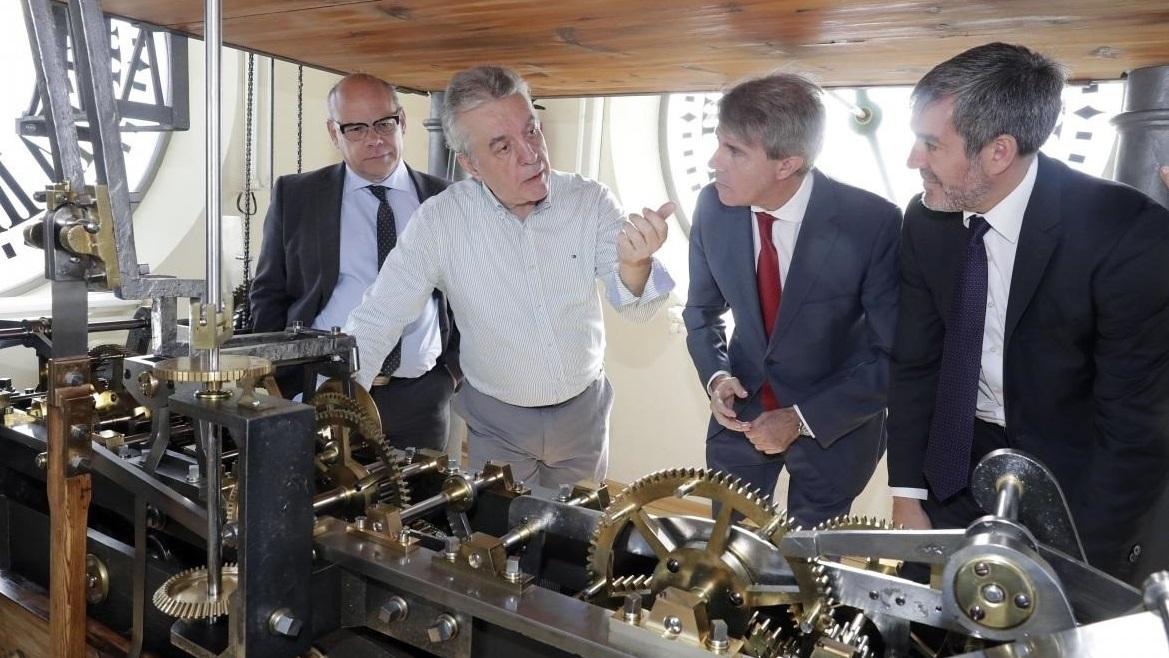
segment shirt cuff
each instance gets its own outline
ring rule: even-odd
[[[708,397],[712,397],[713,395],[712,385],[715,379],[723,375],[728,376],[732,376],[730,372],[723,370],[719,370],[714,373],[708,380],[706,384],[706,390]]]
[[[922,500],[926,500],[928,497],[928,490],[924,489],[909,487],[891,487],[890,490],[894,497],[908,498]]]
[[[807,430],[806,435],[812,438],[816,438],[813,430],[807,422],[801,411],[799,409],[798,405],[793,405],[793,409],[794,409],[802,424],[803,428]]]
[[[615,284],[610,290],[610,303],[617,308],[632,304],[644,304],[655,300],[671,292],[675,286],[675,282],[667,271],[655,257],[651,261],[651,270],[642,293],[640,297],[628,290],[621,278],[618,269],[614,271]]]

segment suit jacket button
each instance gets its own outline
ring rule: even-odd
[[[1128,556],[1128,560],[1130,563],[1134,563],[1138,560],[1142,553],[1142,548],[1140,544],[1135,544],[1131,549]]]

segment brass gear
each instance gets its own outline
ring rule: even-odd
[[[648,475],[632,483],[606,507],[592,533],[587,568],[599,601],[606,601],[635,591],[655,595],[670,587],[686,591],[701,591],[711,619],[726,620],[733,636],[745,634],[750,611],[764,603],[751,588],[755,583],[752,566],[727,549],[732,537],[731,513],[736,513],[755,526],[757,535],[777,546],[788,528],[786,515],[777,511],[760,492],[744,484],[741,480],[720,472],[695,469],[668,469]],[[675,546],[675,539],[644,508],[655,501],[677,495],[697,496],[719,503],[722,510],[705,540]],[[614,573],[614,546],[630,523],[650,547],[658,561],[652,575]]]
[[[817,564],[815,559],[804,559],[790,558],[789,563],[793,569],[802,594],[806,595],[803,602],[788,609],[794,621],[805,632],[828,633],[833,626],[832,610],[840,603],[834,596],[833,585],[824,567]],[[847,530],[887,530],[893,527],[890,522],[876,517],[843,515],[824,521],[814,528],[818,531]],[[897,569],[883,563],[878,559],[866,556],[831,556],[840,557],[856,566],[870,570],[891,573]]]
[[[762,616],[757,612],[752,615],[748,625],[748,631],[744,641],[743,653],[754,658],[777,658],[780,654],[781,648],[785,640],[783,636],[783,627],[778,624],[771,618]]]
[[[368,470],[353,458],[352,453],[356,439],[373,450],[384,468],[382,481],[375,491],[377,501],[401,508],[409,505],[409,488],[402,475],[394,452],[387,442],[379,421],[364,411],[358,402],[340,393],[325,392],[315,394],[311,402],[316,411],[316,426],[320,448],[314,461],[317,472],[325,488],[350,486],[368,475]],[[335,451],[333,455],[324,454],[326,450]]]
[[[221,589],[220,596],[214,600],[209,599],[207,589],[207,568],[202,567],[185,570],[173,576],[163,583],[155,593],[153,599],[154,604],[163,614],[180,619],[203,619],[228,615],[230,597],[238,586],[238,569],[236,564],[228,563],[221,566]]]
[[[378,428],[384,432],[385,427],[384,420],[380,416],[380,411],[368,390],[355,382],[351,382],[352,398],[364,413],[377,424]],[[322,383],[316,390],[315,395],[326,393],[334,393],[347,397],[344,392],[345,386],[345,381],[338,377],[333,377]]]

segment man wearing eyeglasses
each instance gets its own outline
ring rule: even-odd
[[[343,162],[310,172],[280,177],[273,188],[251,299],[255,331],[279,331],[296,322],[322,330],[340,327],[375,279],[382,264],[422,202],[446,188],[447,181],[412,170],[402,159],[406,114],[392,85],[365,73],[343,77],[329,92],[327,128],[332,142],[342,154]],[[449,415],[449,399],[461,374],[458,367],[458,334],[443,295],[432,289],[396,344],[377,365],[370,391],[380,412],[388,439],[395,446],[445,450]],[[282,389],[289,397],[303,388],[303,373],[297,372],[281,376]]]
[[[665,240],[672,204],[625,217],[612,192],[596,181],[551,169],[543,133],[525,82],[511,70],[491,66],[456,73],[446,90],[442,121],[446,140],[471,178],[452,185],[448,190],[423,204],[397,250],[391,253],[370,292],[349,318],[345,331],[356,337],[363,359],[357,382],[367,384],[377,373],[369,366],[391,350],[403,328],[434,286],[443,289],[458,315],[464,343],[463,360],[467,378],[453,404],[468,426],[470,464],[478,469],[488,460],[509,464],[515,477],[547,487],[603,477],[607,468],[608,420],[614,394],[603,371],[605,337],[597,280],[603,282],[611,308],[627,319],[645,322],[666,302],[674,283],[653,255]]]

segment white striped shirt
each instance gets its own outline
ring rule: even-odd
[[[625,318],[645,322],[665,303],[675,283],[656,258],[641,297],[634,296],[619,280],[616,239],[625,217],[613,194],[603,185],[575,174],[552,171],[549,175],[549,194],[524,221],[511,214],[478,180],[464,180],[422,203],[360,304],[350,315],[344,330],[356,338],[362,359],[357,381],[368,388],[405,325],[415,318],[435,287],[446,293],[461,335],[460,364],[469,383],[479,391],[510,404],[529,407],[556,404],[578,395],[601,374],[605,343],[602,313],[595,280],[603,281],[610,304]]]

